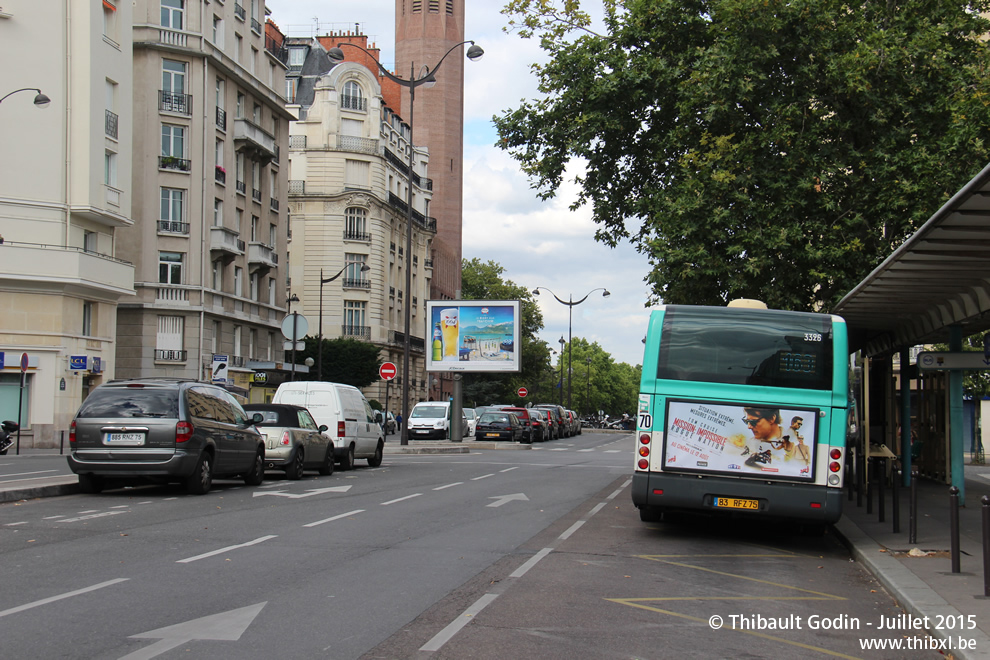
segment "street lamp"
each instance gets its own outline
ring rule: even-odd
[[[592,357],[586,357],[586,362],[588,366],[587,371],[587,391],[585,409],[586,407],[585,413],[586,415],[591,413],[590,394],[590,376],[592,361]]]
[[[406,241],[406,250],[404,321],[402,393],[402,406],[400,412],[405,415],[409,415],[410,358],[411,346],[410,337],[411,313],[409,301],[412,294],[411,289],[412,232],[413,214],[414,156],[413,137],[415,89],[420,86],[430,89],[436,82],[435,74],[447,56],[457,48],[466,44],[472,44],[465,54],[470,61],[478,61],[485,52],[470,39],[453,45],[433,68],[423,67],[424,74],[419,78],[415,78],[415,65],[410,63],[410,79],[401,79],[384,68],[370,52],[355,44],[343,42],[328,51],[329,58],[337,64],[345,59],[341,46],[349,46],[365,52],[376,65],[382,75],[397,84],[408,89],[410,94],[409,119],[409,151],[407,176]],[[402,428],[400,445],[408,445],[408,424],[404,424]]]
[[[298,332],[298,312],[293,313],[290,311],[293,317],[292,342],[292,367],[290,381],[295,381],[296,363],[296,348]],[[288,308],[291,310],[291,304],[300,300],[296,294],[291,294],[287,301]]]
[[[41,90],[37,88],[22,88],[11,92],[0,98],[0,103],[11,95],[24,91],[33,91],[37,92],[33,102],[36,106],[42,109],[47,108],[51,101],[49,97],[41,92]]]
[[[563,380],[564,362],[563,357],[565,340],[562,335],[559,341],[561,348],[559,356],[560,364],[559,398],[561,407],[563,404]]]
[[[322,333],[323,285],[331,282],[340,277],[351,264],[347,264],[338,273],[331,277],[327,278],[323,278],[323,270],[321,267],[320,276],[319,305],[317,356],[318,373],[317,380],[322,382],[322,341],[323,337]],[[367,272],[371,270],[367,264],[361,264],[360,272]]]
[[[572,295],[568,295],[570,300],[566,301],[557,296],[553,291],[545,287],[537,287],[531,292],[535,295],[540,295],[539,291],[542,289],[550,293],[560,303],[568,306],[569,310],[568,356],[568,369],[569,375],[571,368],[571,345],[572,319],[573,307],[582,303],[593,293],[600,290],[603,291],[602,297],[610,297],[610,292],[604,288],[597,288],[590,291],[580,300],[574,301]],[[569,377],[568,388],[568,409],[571,409],[571,380]]]

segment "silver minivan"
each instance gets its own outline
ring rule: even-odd
[[[311,414],[316,423],[327,427],[326,434],[333,440],[335,460],[342,470],[353,469],[355,459],[367,459],[369,467],[378,467],[382,463],[385,439],[382,427],[375,419],[374,411],[360,390],[351,385],[318,381],[297,381],[280,384],[271,402],[277,404],[291,404],[305,407]]]

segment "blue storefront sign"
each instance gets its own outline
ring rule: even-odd
[[[69,362],[70,370],[77,371],[83,371],[87,370],[88,356],[83,355],[81,356],[69,356]]]

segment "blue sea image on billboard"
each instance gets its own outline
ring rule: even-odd
[[[479,361],[499,361],[512,359],[515,349],[514,341],[513,308],[509,306],[460,306],[459,335],[460,360]]]

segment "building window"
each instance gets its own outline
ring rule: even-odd
[[[184,212],[184,190],[163,187],[161,190],[161,215],[160,219],[164,221],[183,222]]]
[[[268,339],[266,359],[270,361],[274,360],[275,352],[275,334],[270,332],[268,334]]]
[[[98,233],[91,231],[84,231],[83,249],[87,252],[94,253],[98,253]]]
[[[349,238],[354,238],[361,239],[366,235],[367,217],[367,212],[364,208],[350,207],[345,210],[345,236]]]
[[[273,249],[277,244],[277,225],[273,224],[270,224],[269,233],[269,244]]]
[[[212,325],[213,331],[211,341],[211,353],[219,353],[221,346],[221,336],[222,326],[220,321],[213,320]]]
[[[183,254],[174,252],[163,252],[159,252],[159,283],[166,284],[181,284],[183,279],[182,275],[183,267]]]
[[[364,278],[361,268],[365,265],[367,259],[367,255],[347,253],[345,256],[346,269],[345,270],[345,281],[352,284],[362,282]]]
[[[260,283],[261,277],[259,273],[254,273],[249,276],[249,296],[251,300],[259,300],[260,290]]]
[[[345,187],[351,187],[363,189],[367,189],[371,186],[369,184],[370,178],[370,163],[366,161],[362,161],[347,159],[345,162]]]
[[[345,334],[350,335],[359,335],[364,333],[357,329],[365,327],[366,311],[367,303],[362,301],[344,301],[344,316]]]
[[[186,72],[186,63],[184,62],[165,59],[163,62],[162,85],[162,91],[166,93],[178,95],[185,95],[184,84]]]
[[[256,356],[257,346],[257,330],[252,328],[249,332],[249,343],[248,352],[247,356],[252,359]]]
[[[93,336],[93,324],[92,326],[93,319],[94,303],[87,301],[83,301],[82,318],[82,334],[85,336]]]
[[[302,47],[289,48],[288,59],[288,64],[290,68],[297,68],[301,69],[303,66],[305,61],[307,48]]]
[[[117,185],[117,154],[108,150],[105,153],[105,184],[115,188]]]
[[[183,30],[183,8],[184,0],[161,0],[161,26],[167,28],[178,30]]]
[[[222,291],[223,287],[223,270],[224,268],[222,260],[215,260],[212,265],[212,288],[217,291]],[[214,347],[214,352],[216,352],[216,348]]]
[[[114,3],[104,0],[103,5],[103,35],[117,46],[118,42],[118,32],[116,10]]]
[[[245,97],[242,93],[238,93],[236,99],[236,118],[243,118],[243,110]]]
[[[161,157],[168,159],[184,159],[184,144],[185,128],[181,126],[166,124],[162,124],[161,137]]]
[[[285,82],[286,84],[286,103],[295,103],[296,99],[297,89],[298,83],[298,79],[294,78],[286,78]]]
[[[366,110],[366,106],[361,87],[356,81],[348,81],[343,88],[343,93],[341,97],[341,107],[345,109],[356,110],[362,111]]]
[[[233,331],[233,355],[238,356],[243,355],[241,351],[242,335],[242,326],[238,325],[235,325]]]
[[[218,227],[223,227],[223,200],[215,197],[214,203],[213,226]]]
[[[260,218],[257,216],[251,215],[250,240],[252,242],[259,242],[259,232]]]
[[[234,295],[240,297],[242,296],[243,272],[243,268],[239,267],[234,267]]]
[[[276,298],[276,278],[268,278],[268,304],[274,306]]]
[[[159,316],[156,343],[156,356],[160,359],[185,359],[181,354],[184,344],[184,316]]]
[[[224,43],[224,36],[223,19],[215,15],[213,17],[213,30],[212,37],[213,43],[222,51]]]
[[[259,52],[257,48],[251,47],[251,57],[249,63],[249,70],[251,74],[255,74]]]

